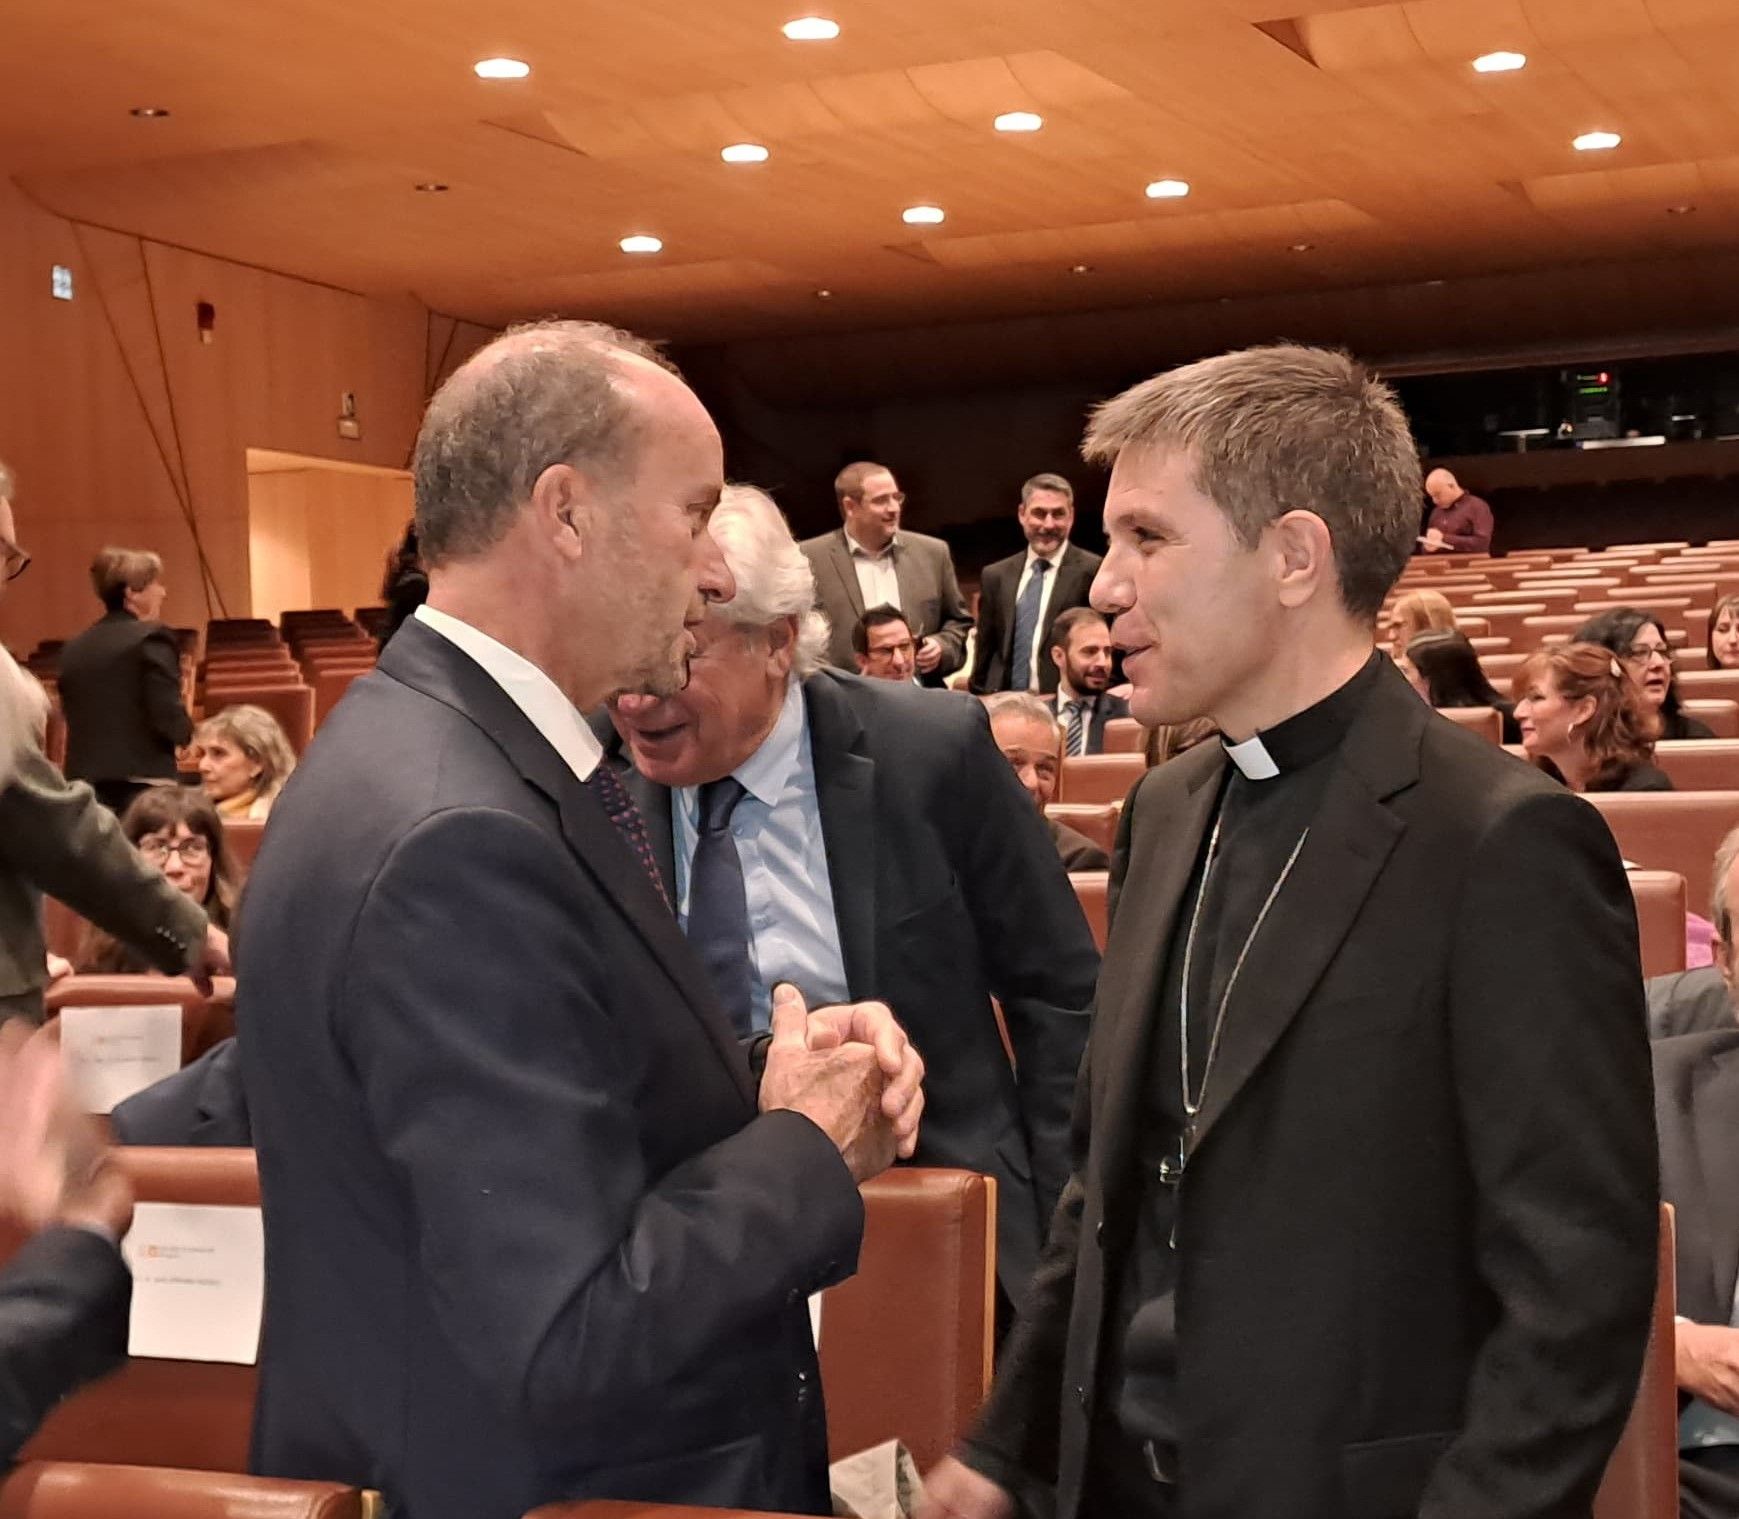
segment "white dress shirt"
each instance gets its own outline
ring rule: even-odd
[[[472,625],[423,603],[415,609],[414,616],[459,648],[483,669],[527,717],[582,783],[587,781],[602,758],[602,748],[595,734],[562,692],[541,668]]]
[[[1011,689],[1038,690],[1041,659],[1047,652],[1042,647],[1046,613],[1054,591],[1065,546],[1053,555],[1041,555],[1029,549],[1024,568],[1016,589],[1015,602],[1016,608],[1033,575],[1035,562],[1042,559],[1050,565],[1041,587],[1041,595],[1024,686]]]
[[[884,604],[902,610],[894,553],[900,544],[897,533],[880,554],[873,554],[856,541],[847,530],[845,536],[856,574],[865,612]]]

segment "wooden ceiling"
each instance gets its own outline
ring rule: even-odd
[[[789,43],[779,32],[805,0],[492,0],[151,0],[7,0],[1,31],[10,68],[0,100],[0,169],[41,205],[66,216],[370,293],[411,292],[435,309],[488,323],[553,311],[600,316],[685,342],[1403,282],[1739,247],[1739,0],[925,0],[812,0],[844,29],[833,43]],[[501,54],[531,63],[526,81],[480,82],[472,62]],[[1523,72],[1479,76],[1470,59],[1501,48],[1529,55]],[[1041,133],[998,135],[991,118],[1016,109],[1042,113]],[[769,163],[730,167],[718,150],[736,140],[766,144]],[[1593,128],[1624,135],[1615,152],[1577,153],[1570,139]],[[901,208],[921,201],[946,208],[942,227],[906,227]],[[1188,199],[1149,202],[1142,187],[1162,176],[1190,182]],[[659,235],[664,253],[632,258],[616,244],[633,232]],[[134,106],[167,107],[168,119],[136,120]]]

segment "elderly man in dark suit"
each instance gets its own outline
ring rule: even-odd
[[[268,1293],[253,1444],[260,1471],[378,1487],[399,1519],[510,1519],[553,1499],[598,1498],[827,1512],[825,1422],[805,1297],[853,1271],[863,1220],[857,1185],[915,1142],[921,1065],[882,1008],[783,1009],[766,1040],[740,1042],[670,912],[640,820],[578,714],[621,688],[679,689],[705,602],[733,591],[706,524],[721,491],[721,443],[695,395],[637,338],[585,323],[552,323],[510,331],[464,364],[431,401],[414,454],[417,529],[431,592],[337,711],[279,801],[251,877],[238,936],[238,1040],[265,1205]]]
[[[851,632],[867,609],[887,605],[903,613],[917,642],[915,666],[923,683],[937,686],[962,666],[972,618],[960,591],[950,550],[943,539],[901,529],[905,496],[892,472],[880,464],[860,462],[846,466],[835,479],[835,494],[843,520],[841,528],[805,541],[801,546],[812,567],[819,605],[831,624],[827,660],[842,671],[856,669]]]
[[[1024,551],[988,565],[982,575],[970,689],[974,695],[1033,690],[1048,696],[1057,690],[1058,668],[1049,656],[1056,619],[1071,608],[1085,607],[1101,557],[1069,541],[1074,522],[1073,486],[1061,474],[1041,473],[1023,483],[1017,518],[1028,543]]]
[[[1095,413],[1086,451],[1113,466],[1106,509],[1110,548],[1092,593],[1124,654],[1135,716],[1150,726],[1209,716],[1223,736],[1149,772],[1125,804],[1113,869],[1110,931],[1076,1108],[1074,1169],[987,1406],[959,1456],[930,1474],[925,1519],[1006,1519],[1023,1497],[1065,1519],[1563,1519],[1587,1512],[1633,1401],[1651,1321],[1656,1269],[1656,1158],[1635,913],[1612,835],[1588,803],[1431,711],[1373,647],[1376,613],[1409,556],[1419,482],[1416,448],[1394,395],[1344,354],[1282,345],[1222,355],[1139,384]]]
[[[822,669],[827,629],[814,607],[809,568],[772,501],[752,488],[731,487],[714,522],[739,592],[707,617],[688,688],[662,698],[622,695],[611,708],[660,866],[679,915],[744,1032],[766,1026],[774,985],[791,982],[812,1002],[873,997],[887,1002],[924,1053],[928,1096],[917,1162],[979,1170],[998,1178],[998,1278],[1009,1301],[1022,1293],[1065,1174],[1068,1107],[1084,1041],[1097,957],[1087,924],[1040,821],[993,744],[982,704],[962,694],[928,692]],[[1016,1062],[1005,1057],[990,998],[999,998]]]

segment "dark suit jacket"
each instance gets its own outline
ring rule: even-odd
[[[1011,688],[1010,673],[1013,645],[1016,595],[1028,553],[1024,550],[988,566],[982,574],[974,662],[968,688],[975,695],[984,695]],[[1066,609],[1087,605],[1090,588],[1103,558],[1070,542],[1065,548],[1038,635],[1038,692],[1048,695],[1056,691],[1059,677],[1055,663],[1047,656],[1055,619]],[[1012,688],[1026,689],[1023,671]]]
[[[960,591],[950,549],[943,539],[902,529],[897,536],[895,571],[903,610],[915,639],[936,635],[944,646],[941,663],[922,680],[936,687],[963,664],[966,638],[973,623]],[[866,609],[844,531],[840,528],[800,544],[813,569],[819,607],[828,617],[832,631],[828,657],[832,666],[852,673],[856,668],[851,633]]]
[[[1066,872],[1086,872],[1108,870],[1110,862],[1106,852],[1091,839],[1068,825],[1051,818],[1045,818],[1046,825]]]
[[[1105,729],[1108,721],[1130,717],[1131,713],[1128,699],[1103,692],[1097,701],[1087,734],[1089,755],[1104,753]],[[1047,704],[1060,715],[1060,694],[1054,694],[1047,699]]]
[[[1649,1327],[1655,1280],[1656,1164],[1635,913],[1607,826],[1586,802],[1425,707],[1390,666],[1346,735],[1306,844],[1241,974],[1181,1190],[1177,1409],[1184,1504],[1189,1519],[1583,1519],[1633,1400]],[[1076,1166],[968,1459],[1006,1481],[1057,1482],[1058,1519],[1077,1519],[1091,1425],[1113,1417],[1100,1346],[1143,1198],[1139,1140],[1161,1058],[1153,1039],[1165,953],[1227,760],[1209,743],[1149,772],[1125,805],[1114,866],[1111,928],[1076,1112]]]
[[[1717,967],[1709,965],[1655,977],[1645,983],[1651,1040],[1659,1040],[1685,1034],[1732,1029],[1739,1021],[1733,1003]]]
[[[1734,1286],[1739,1277],[1739,1027],[1667,1038],[1653,1045],[1662,1196],[1675,1207],[1677,1314],[1700,1323],[1726,1326],[1731,1322]]]
[[[175,750],[189,741],[193,727],[182,702],[178,650],[173,632],[160,623],[145,622],[124,611],[110,613],[64,646],[59,657],[58,690],[67,725],[66,775],[81,780],[174,779],[177,773]]]
[[[760,1115],[749,1063],[669,910],[593,794],[492,679],[447,639],[413,618],[327,723],[275,808],[237,927],[239,1045],[263,1188],[269,1280],[254,1440],[259,1471],[378,1487],[399,1519],[512,1519],[552,1499],[592,1497],[826,1512],[825,1425],[805,1296],[851,1274],[862,1229],[862,1200],[835,1146],[810,1120],[788,1111]]]
[[[983,1171],[998,1180],[999,1276],[1015,1302],[1035,1266],[1043,1231],[1068,1173],[1068,1128],[1073,1086],[1083,1052],[1098,957],[1085,918],[1039,815],[993,743],[983,705],[970,697],[822,671],[807,680],[804,693],[834,908],[850,996],[887,1001],[926,1061],[926,1108],[915,1163]],[[675,887],[670,793],[630,771],[623,778],[646,814],[662,869]],[[989,1003],[1000,1001],[1019,1071],[1010,1069]]]
[[[181,1070],[158,1081],[115,1106],[109,1117],[111,1135],[115,1144],[141,1146],[252,1147],[253,1141],[236,1041],[228,1038]]]
[[[0,1468],[10,1464],[46,1414],[74,1388],[106,1372],[125,1356],[132,1280],[116,1246],[89,1230],[62,1227],[47,1229],[28,1241],[0,1272]]]

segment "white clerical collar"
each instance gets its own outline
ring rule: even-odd
[[[1239,744],[1222,743],[1227,755],[1246,779],[1252,781],[1265,781],[1277,778],[1282,773],[1258,734]]]

